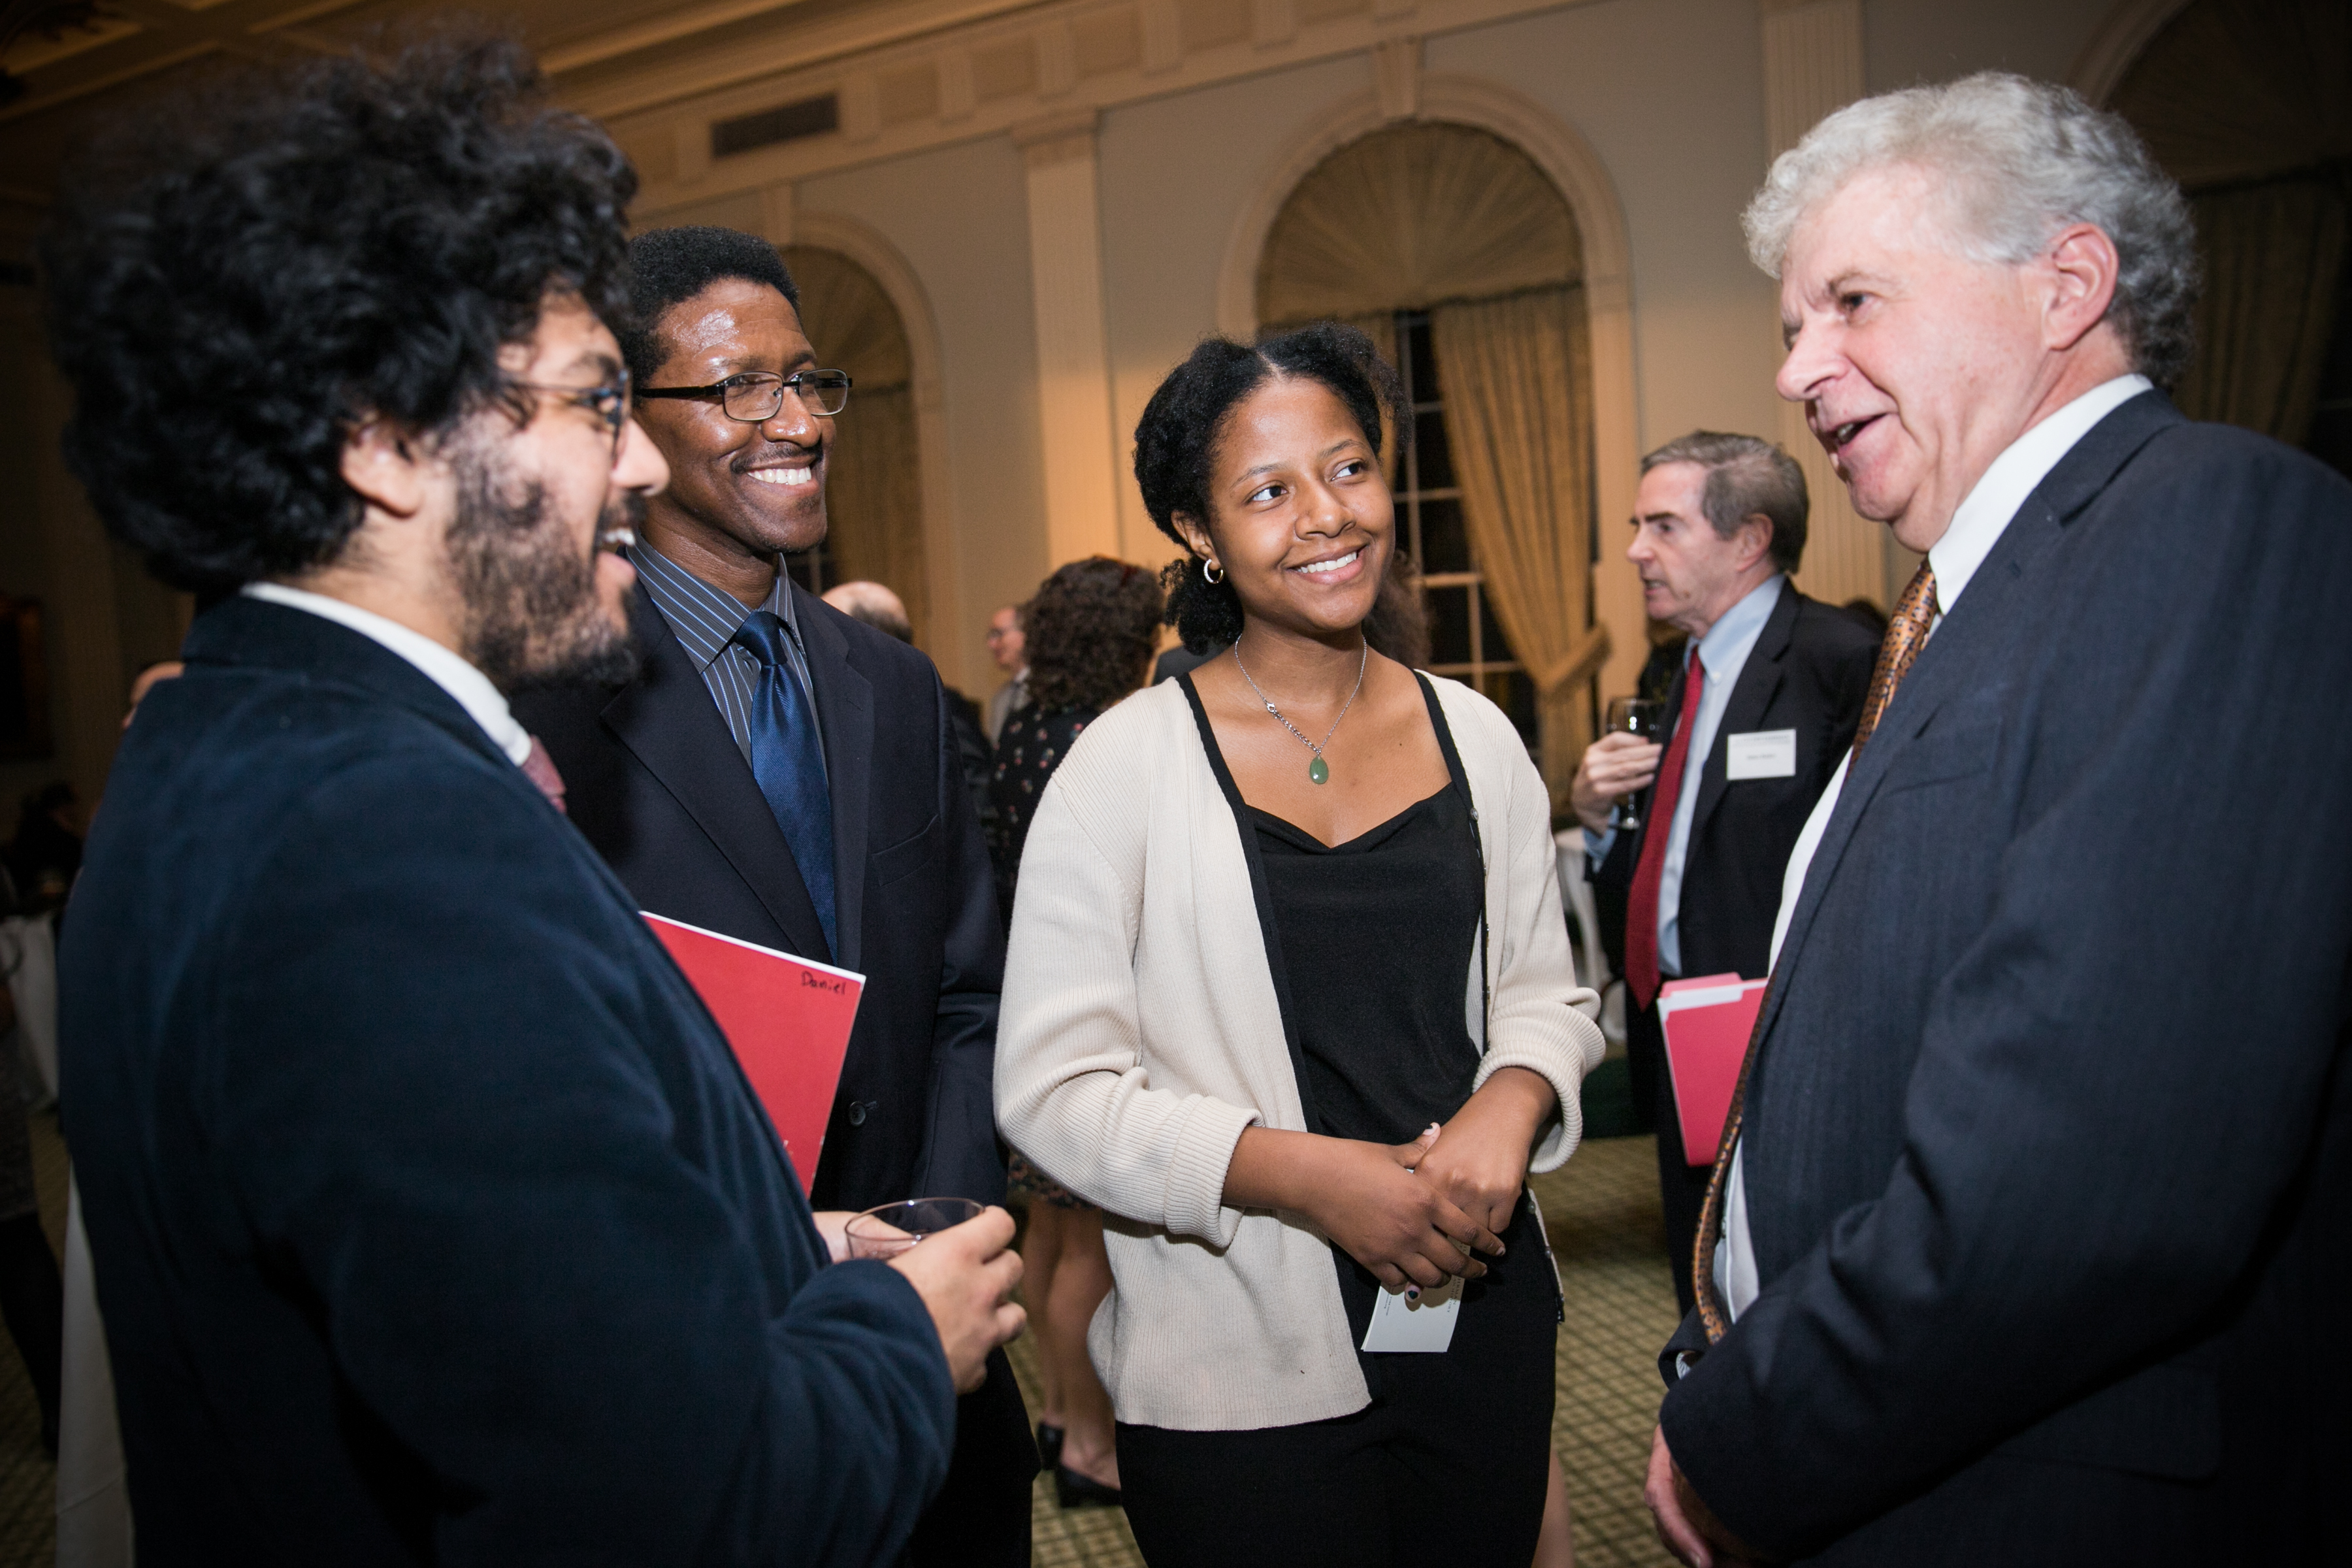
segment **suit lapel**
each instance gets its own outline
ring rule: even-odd
[[[818,599],[794,584],[795,610],[816,700],[830,789],[835,858],[835,928],[840,946],[834,961],[845,968],[859,969],[862,953],[862,906],[869,823],[868,815],[875,719],[870,681],[851,661],[847,639]]]
[[[2123,405],[2096,426],[2064,457],[2026,500],[1973,577],[1958,605],[1947,615],[1891,701],[1860,761],[1853,765],[1809,868],[1775,968],[1793,964],[1835,869],[1875,791],[1909,742],[1925,731],[1942,705],[1964,691],[2007,645],[2011,609],[2037,567],[2059,541],[2065,524],[2090,504],[2149,438],[2181,417],[2161,394],[2148,392]],[[1775,984],[1761,1028],[1768,1033],[1787,987]]]
[[[1784,581],[1777,602],[1740,671],[1717,731],[1716,741],[1704,763],[1689,837],[1695,843],[1727,790],[1727,737],[1756,730],[1783,679],[1782,662],[1791,642],[1799,599],[1794,584]]]
[[[792,950],[807,956],[826,952],[822,926],[785,839],[692,660],[640,586],[629,600],[632,625],[644,657],[640,676],[603,708],[601,721],[671,794],[739,874],[784,934]]]

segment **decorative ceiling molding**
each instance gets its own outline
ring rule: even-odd
[[[342,51],[344,43],[299,31],[300,26],[362,4],[362,0],[300,0],[267,10],[255,4],[213,4],[196,9],[172,0],[108,0],[103,16],[133,24],[131,27],[100,37],[87,47],[47,58],[26,68],[26,96],[0,110],[0,124],[40,114],[141,78],[159,75],[191,60],[216,53],[263,62]]]
[[[709,70],[676,60],[566,97],[574,107],[604,118],[639,164],[646,208],[670,207],[1001,134],[1066,111],[1098,111],[1394,44],[1390,59],[1403,62],[1415,39],[1587,4],[1595,0],[1423,0],[1400,11],[1388,0],[1364,0],[1351,12],[1307,22],[1289,10],[1273,14],[1274,36],[1255,30],[1198,47],[1183,47],[1181,25],[1190,0],[1050,0],[1012,15],[969,22],[917,38],[713,88]],[[844,132],[679,168],[672,152],[689,125],[707,141],[708,122],[824,91],[842,93]],[[897,120],[878,110],[868,118],[853,114],[853,105],[874,95],[877,83],[941,81],[950,58],[1001,58],[1008,53],[1028,59],[1018,89],[966,102],[939,90],[907,96],[924,109]],[[1165,7],[1177,22],[1159,26],[1173,59],[1162,59],[1151,47],[1154,7]],[[614,106],[649,100],[660,107],[631,113]],[[688,80],[700,84],[689,96],[673,96]]]

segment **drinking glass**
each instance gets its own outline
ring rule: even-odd
[[[850,1258],[887,1259],[912,1247],[926,1237],[981,1216],[984,1206],[972,1200],[958,1197],[930,1197],[885,1204],[852,1217],[845,1226]]]
[[[1608,706],[1607,728],[1610,731],[1629,733],[1662,745],[1666,705],[1664,701],[1628,697],[1612,699]],[[1618,798],[1618,827],[1637,830],[1641,826],[1636,795],[1629,795]]]

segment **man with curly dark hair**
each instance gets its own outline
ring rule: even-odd
[[[215,597],[187,638],[184,675],[151,695],[120,750],[63,953],[64,1099],[108,1328],[141,1554],[160,1563],[891,1563],[947,1467],[956,1393],[1018,1324],[1009,1218],[992,1212],[892,1262],[832,1267],[790,1163],[710,1019],[593,851],[562,819],[562,783],[506,700],[527,682],[630,668],[626,563],[598,551],[668,479],[664,460],[630,420],[630,385],[610,323],[625,319],[622,216],[635,178],[601,130],[546,106],[537,68],[510,43],[447,37],[376,62],[345,58],[229,82],[132,128],[68,176],[44,250],[55,354],[78,395],[66,448],[107,526],[166,579]]]

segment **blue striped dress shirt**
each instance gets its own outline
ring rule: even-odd
[[[701,581],[641,541],[626,553],[653,603],[696,665],[747,766],[751,760],[751,709],[761,669],[756,657],[730,640],[750,614],[738,600]],[[816,712],[814,695],[793,606],[791,581],[780,567],[772,591],[761,606],[780,617],[788,634],[784,641],[787,661],[813,715]]]

